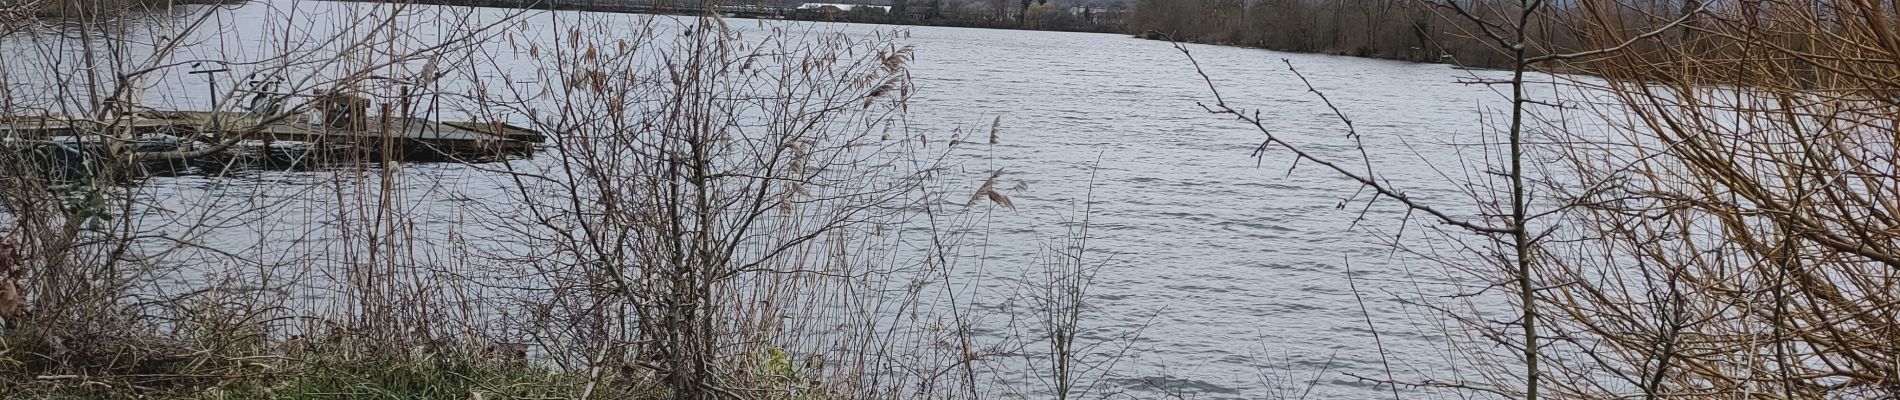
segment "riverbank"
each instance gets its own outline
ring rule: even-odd
[[[1129,26],[1123,20],[1141,12],[1135,9],[1107,9],[1102,12],[1113,17],[1088,16],[1088,19],[1107,18],[1110,23],[1079,23],[1073,20],[1051,20],[1045,15],[1029,22],[1007,19],[942,17],[934,18],[892,18],[887,14],[861,11],[832,13],[797,10],[792,7],[725,6],[715,11],[728,18],[763,19],[815,22],[828,22],[1035,31],[1119,34],[1150,40],[1177,40],[1192,43],[1310,54],[1316,54],[1437,64],[1449,64],[1465,68],[1492,69],[1509,68],[1508,64],[1495,54],[1446,49],[1441,45],[1414,46],[1406,51],[1389,52],[1379,46],[1360,46],[1349,50],[1277,45],[1266,40],[1242,40],[1220,39],[1193,34],[1170,35]],[[673,7],[581,0],[554,1],[544,0],[406,0],[402,3],[450,6],[634,14],[675,15],[697,15],[706,11],[702,7]],[[329,0],[343,2],[385,3],[389,0]]]
[[[232,356],[205,354],[172,360],[173,368],[151,369],[139,374],[96,376],[52,372],[40,374],[0,373],[0,391],[9,398],[32,399],[84,399],[131,398],[176,400],[195,399],[322,399],[349,398],[430,399],[591,398],[634,399],[664,399],[665,391],[635,379],[593,379],[585,374],[560,371],[523,361],[487,356],[437,354],[380,354],[371,352],[333,349],[315,352],[308,359],[279,353]],[[0,355],[1,370],[32,363]]]
[[[1098,17],[1108,22],[1078,22],[1077,19],[1097,20],[1095,15],[1035,13],[1036,19],[1028,21],[1006,19],[958,17],[928,17],[894,18],[886,13],[865,11],[837,12],[802,10],[791,7],[742,6],[722,6],[712,11],[728,18],[761,19],[815,22],[831,22],[1014,30],[1097,33],[1126,33],[1127,29],[1119,20],[1131,11],[1124,9],[1105,9],[1103,13],[1114,17]],[[699,7],[677,7],[631,4],[622,2],[522,0],[405,0],[400,3],[452,6],[630,14],[677,15],[687,16],[705,13],[707,9]],[[343,2],[389,3],[389,0],[328,0]]]

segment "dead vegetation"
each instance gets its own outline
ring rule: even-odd
[[[1020,291],[1038,316],[1013,337],[984,339],[977,295],[951,284],[975,227],[995,211],[1015,208],[1003,167],[986,168],[969,187],[948,187],[946,154],[905,125],[912,51],[888,38],[731,26],[718,19],[530,19],[519,13],[481,19],[462,9],[373,4],[310,39],[265,35],[265,49],[227,62],[238,76],[286,76],[284,91],[229,84],[212,107],[235,110],[242,95],[282,95],[293,102],[262,119],[305,118],[327,98],[348,95],[347,113],[461,114],[520,123],[551,134],[549,158],[473,164],[498,191],[447,216],[417,208],[417,197],[460,196],[386,158],[345,158],[290,185],[257,184],[230,191],[167,192],[151,187],[131,160],[206,158],[257,138],[243,126],[186,150],[142,154],[123,122],[156,104],[187,104],[182,94],[146,92],[191,63],[168,51],[203,32],[220,34],[213,7],[148,27],[133,19],[98,19],[76,37],[12,22],[6,114],[94,115],[105,156],[70,176],[49,171],[42,149],[51,139],[9,136],[0,167],[0,390],[46,397],[186,396],[206,390],[238,398],[391,392],[422,397],[513,396],[728,398],[1086,397],[1108,373],[1130,336],[1098,342],[1084,338],[1094,273],[1109,259],[1090,249],[1086,206],[1065,240],[1050,245]],[[1498,88],[1508,101],[1471,166],[1470,203],[1454,207],[1411,196],[1371,159],[1328,160],[1213,87],[1205,111],[1260,129],[1264,148],[1364,188],[1360,201],[1396,204],[1456,250],[1405,248],[1463,283],[1456,293],[1405,294],[1438,325],[1450,373],[1413,381],[1392,373],[1356,377],[1402,396],[1411,391],[1501,398],[1882,398],[1894,396],[1900,340],[1892,268],[1900,266],[1894,152],[1895,11],[1866,2],[1814,6],[1752,2],[1698,5],[1579,2],[1560,10],[1534,0],[1516,3],[1427,2],[1410,11],[1460,19],[1484,48],[1505,49],[1511,78],[1471,82]],[[1602,76],[1566,81],[1609,100],[1543,98],[1526,87],[1530,73],[1584,68]],[[1342,106],[1308,85],[1355,145],[1366,140]],[[1592,112],[1612,123],[1599,130],[1542,119],[1560,112]],[[1048,388],[996,387],[996,375],[1029,371]],[[425,40],[402,33],[415,21],[446,21],[447,33]],[[1533,31],[1562,28],[1576,43],[1547,43]],[[367,129],[374,120],[332,120],[337,129]],[[1539,156],[1558,156],[1567,170],[1538,169]],[[138,31],[168,31],[158,43],[130,39]],[[986,141],[1001,142],[999,118]]]
[[[1426,2],[1445,15],[1465,19],[1475,39],[1511,55],[1511,79],[1471,79],[1471,83],[1496,86],[1509,102],[1488,132],[1482,159],[1467,159],[1470,181],[1452,182],[1471,191],[1469,204],[1434,204],[1405,196],[1405,188],[1380,177],[1376,159],[1334,160],[1312,155],[1215,92],[1208,110],[1260,128],[1269,146],[1360,185],[1377,200],[1396,202],[1410,218],[1430,219],[1455,251],[1393,244],[1442,266],[1458,290],[1398,295],[1431,319],[1451,322],[1419,333],[1437,336],[1449,354],[1440,371],[1415,380],[1367,375],[1357,379],[1421,393],[1510,398],[1892,398],[1896,392],[1894,269],[1894,112],[1892,61],[1900,58],[1891,26],[1897,11],[1876,3],[1670,2],[1479,2]],[[1525,90],[1527,72],[1590,71],[1599,77],[1559,77],[1563,89],[1534,96]],[[1527,155],[1562,161],[1562,168],[1525,168]],[[1569,113],[1607,120],[1604,125],[1566,123]],[[1343,135],[1364,141],[1342,112]],[[1555,34],[1576,40],[1575,44],[1541,42]]]
[[[314,3],[327,14],[269,4],[194,7],[169,17],[80,19],[83,33],[70,34],[39,25],[45,16],[9,13],[7,93],[0,109],[7,115],[78,115],[98,121],[74,138],[36,137],[9,129],[0,158],[0,242],[17,251],[0,257],[0,390],[39,397],[292,398],[331,396],[653,398],[703,399],[973,397],[1039,390],[993,386],[1030,336],[981,339],[974,294],[950,283],[971,227],[1012,203],[996,188],[999,168],[970,204],[945,199],[974,189],[950,185],[947,152],[972,145],[931,146],[905,123],[912,51],[887,32],[864,38],[792,26],[734,27],[717,18],[582,16],[393,4]],[[531,159],[467,160],[475,180],[448,186],[385,151],[308,152],[295,173],[212,168],[205,188],[156,178],[141,167],[147,162],[218,162],[241,147],[274,146],[260,125],[300,119],[345,132],[387,127],[388,121],[446,115],[525,125],[548,135],[547,155]],[[130,127],[141,114],[205,106],[250,117],[192,131],[177,148],[153,151],[133,145],[149,138]],[[1082,288],[1070,289],[1062,321],[1081,323]],[[418,200],[476,198],[448,211],[416,206]],[[1051,368],[1071,368],[1076,350],[1064,344]],[[1062,392],[1079,394],[1082,375],[1064,372]],[[222,17],[238,10],[264,17],[233,24]],[[205,47],[234,34],[246,37],[243,46]],[[1000,142],[1001,118],[992,123],[989,144]],[[429,35],[413,35],[416,25],[440,29]]]

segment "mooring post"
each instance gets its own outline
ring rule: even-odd
[[[187,72],[187,74],[200,75],[204,75],[208,82],[210,98],[210,105],[207,120],[212,130],[221,129],[221,121],[219,121],[217,94],[217,88],[214,73],[225,72],[231,71],[228,67],[209,70],[199,70]],[[192,63],[193,68],[197,68],[202,63]]]
[[[231,71],[227,68],[218,68],[220,69],[191,71],[186,74],[201,75],[205,75],[210,91],[210,111],[214,113],[217,111],[217,89],[215,76],[209,74]],[[199,63],[194,63],[193,68],[199,67]]]

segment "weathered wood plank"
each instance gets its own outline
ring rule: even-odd
[[[500,122],[436,122],[413,118],[374,118],[366,129],[343,129],[309,122],[309,118],[294,117],[262,126],[255,135],[236,139],[247,140],[301,142],[353,145],[374,150],[396,145],[406,152],[421,150],[452,156],[458,153],[502,152],[517,153],[532,151],[535,145],[545,142],[546,138],[539,132]],[[18,138],[42,138],[66,136],[92,136],[104,134],[108,131],[129,129],[136,134],[161,133],[182,137],[199,137],[211,141],[230,139],[219,135],[228,132],[249,131],[259,126],[262,118],[244,113],[220,112],[173,111],[149,113],[107,121],[57,116],[25,116],[0,119],[0,135]]]

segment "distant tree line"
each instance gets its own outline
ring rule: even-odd
[[[870,4],[886,4],[891,7],[889,13],[881,16],[870,16],[872,20],[856,22],[899,23],[903,24],[1066,31],[1125,32],[1126,18],[1130,13],[1127,1],[1109,0],[884,0],[864,2]]]
[[[831,0],[809,1],[787,0],[345,0],[350,1],[379,1],[488,7],[556,9],[609,12],[650,12],[655,9],[682,10],[701,10],[727,6],[767,6],[789,9],[815,3],[880,6],[826,9],[818,8],[790,12],[774,17],[802,20],[943,26],[1117,33],[1126,32],[1126,18],[1133,13],[1127,0]]]
[[[1480,26],[1461,16],[1441,0],[1135,0],[1126,28],[1129,33],[1153,39],[1169,38],[1182,41],[1259,47],[1283,51],[1312,52],[1416,61],[1445,62],[1478,67],[1504,67],[1510,62],[1495,44],[1482,39]],[[1549,44],[1546,48],[1533,49],[1534,53],[1557,51],[1577,42],[1572,29],[1546,24],[1532,29],[1538,43]],[[1503,21],[1516,5],[1488,0],[1457,0],[1460,8],[1485,20]],[[1558,7],[1539,13],[1574,14],[1582,11]],[[1549,20],[1566,20],[1561,16]]]
[[[502,7],[542,8],[616,12],[651,12],[655,8],[701,10],[735,6],[770,6],[788,10],[812,3],[879,6],[806,9],[772,16],[742,15],[736,16],[865,23],[1123,33],[1154,39],[1256,47],[1286,51],[1320,53],[1453,64],[1476,67],[1509,67],[1510,60],[1495,41],[1484,39],[1483,26],[1457,14],[1462,12],[1484,21],[1493,29],[1514,18],[1518,5],[1510,0],[833,0],[817,1],[783,0],[363,0]],[[1532,23],[1533,55],[1574,49],[1590,35],[1573,26],[1577,21],[1595,21],[1638,33],[1693,8],[1701,0],[1657,0],[1644,5],[1603,6],[1601,1],[1575,0],[1542,6]],[[1654,58],[1650,43],[1632,46],[1631,56]]]

